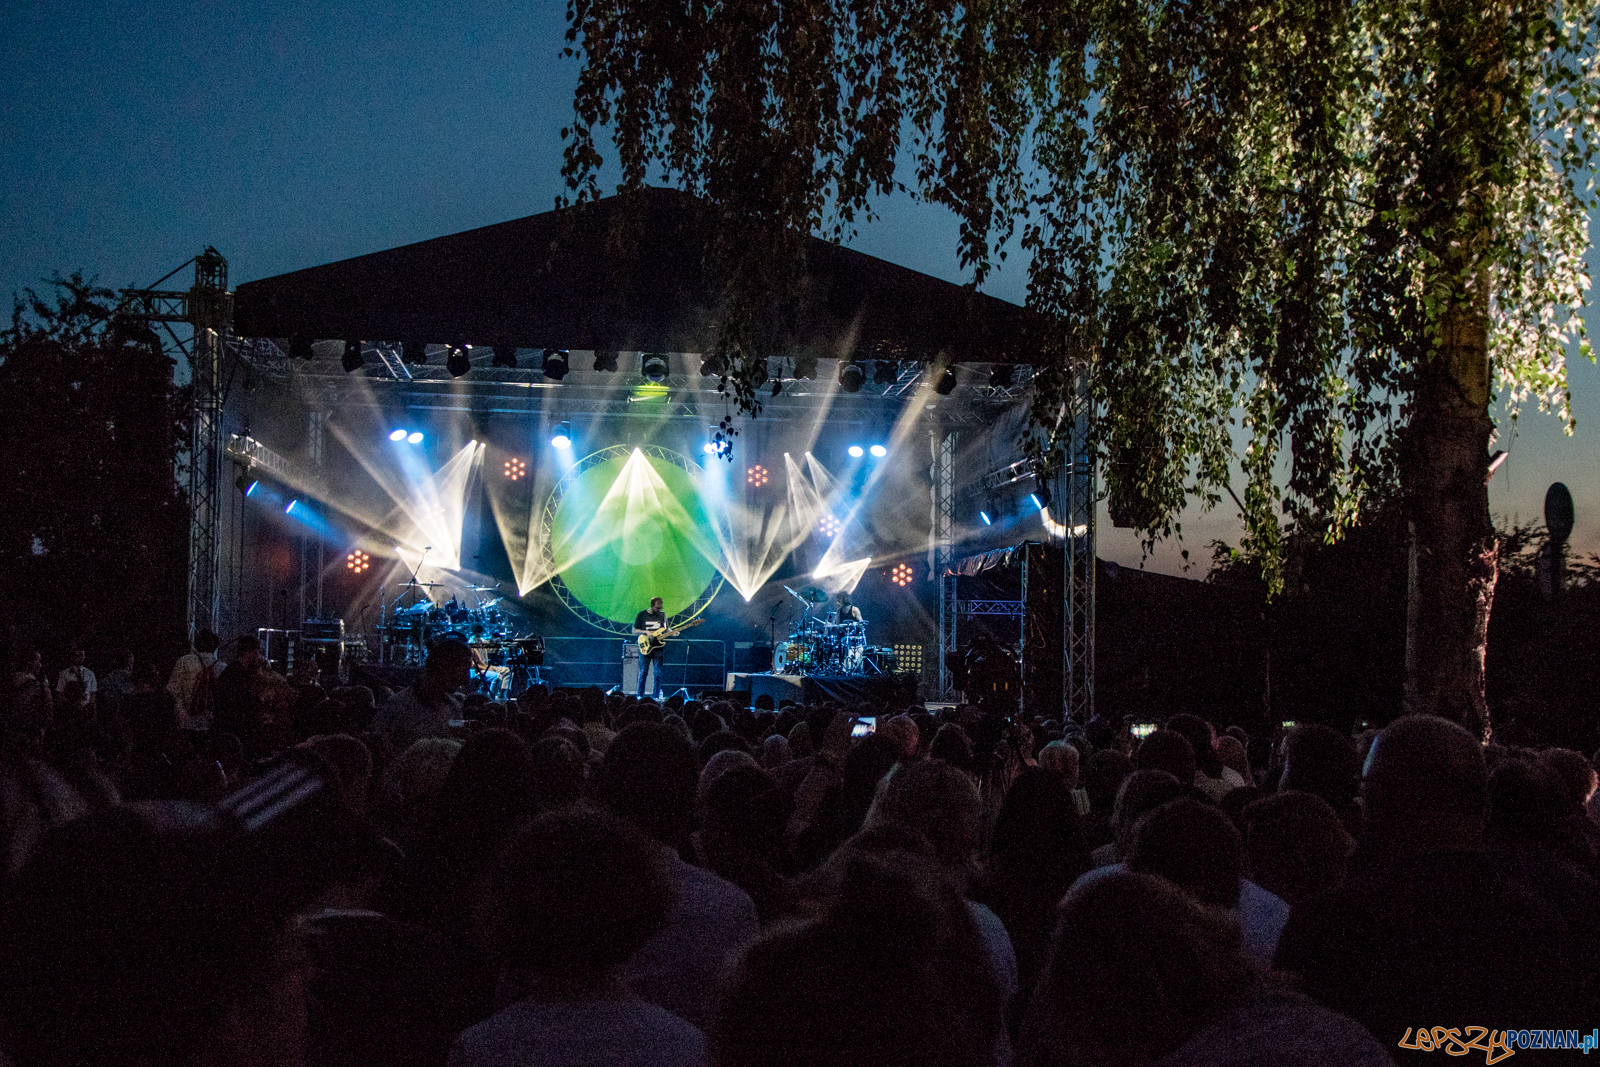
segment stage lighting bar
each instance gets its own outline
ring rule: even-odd
[[[824,514],[819,520],[818,525],[819,529],[824,536],[831,539],[836,537],[841,527],[841,523],[831,514]]]
[[[355,550],[347,554],[347,569],[356,574],[361,574],[369,568],[369,556],[361,550]]]
[[[555,433],[551,439],[551,445],[558,450],[565,450],[570,448],[572,443],[570,422],[564,421],[558,425]]]
[[[544,377],[548,380],[560,382],[569,371],[570,363],[570,358],[567,350],[558,350],[546,349],[543,356],[542,366]]]
[[[989,379],[989,387],[996,389],[1003,389],[1008,388],[1014,383],[1015,373],[1015,366],[1007,364],[997,364],[992,367]]]
[[[914,577],[913,569],[908,564],[900,563],[891,570],[890,577],[893,582],[902,588],[910,584]]]
[[[446,359],[446,369],[453,378],[460,378],[471,371],[470,352],[470,346],[450,346]]]
[[[526,474],[526,462],[517,457],[511,457],[505,461],[503,467],[504,477],[514,482],[518,480]]]
[[[236,480],[236,486],[246,498],[251,496],[259,484],[259,480],[248,476],[247,474],[241,473]]]
[[[951,394],[958,384],[958,380],[953,370],[945,367],[939,374],[934,384],[934,391],[941,396],[947,396]]]
[[[841,360],[839,365],[838,376],[840,387],[847,393],[856,394],[865,383],[866,377],[863,367],[858,363],[852,360]]]
[[[769,479],[768,471],[762,466],[756,465],[747,469],[747,484],[756,487],[764,486],[768,483]]]
[[[284,509],[284,514],[290,514],[299,503],[297,499],[291,499]]]
[[[991,516],[987,510],[980,510],[978,514],[980,519],[984,525],[988,526],[992,525],[993,521]]]

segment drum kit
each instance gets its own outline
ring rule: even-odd
[[[394,666],[421,666],[427,658],[428,650],[440,640],[458,640],[474,649],[476,666],[490,695],[499,699],[511,694],[513,673],[532,676],[525,681],[536,685],[544,651],[542,638],[514,634],[510,616],[498,606],[503,597],[482,598],[481,594],[495,592],[495,587],[469,586],[472,604],[452,596],[445,603],[436,603],[430,590],[441,587],[441,583],[413,581],[406,582],[392,604],[384,600],[384,622],[380,627],[380,662]],[[403,605],[408,598],[415,602]]]
[[[827,601],[827,593],[815,587],[807,587],[799,593],[785,585],[784,589],[807,604],[806,611],[785,641],[775,643],[773,673],[792,675],[858,675],[868,673],[867,648],[865,622],[860,620],[832,622],[811,615],[812,608]]]

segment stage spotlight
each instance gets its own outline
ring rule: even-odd
[[[426,346],[422,341],[410,340],[402,342],[402,359],[405,364],[422,365],[426,363]]]
[[[941,396],[948,396],[953,392],[959,382],[953,370],[946,368],[940,373],[935,382],[934,387],[936,393]]]
[[[551,439],[551,445],[557,449],[562,450],[569,449],[572,443],[570,422],[564,421],[558,425],[555,433]]]
[[[818,522],[819,529],[825,537],[833,538],[838,534],[841,524],[832,514],[824,514]]]
[[[988,526],[992,525],[992,518],[987,510],[980,510],[978,514],[980,519],[984,525]]]
[[[296,359],[311,360],[313,356],[311,339],[300,335],[290,337],[288,355],[291,360]]]
[[[259,483],[258,479],[251,478],[247,474],[241,473],[236,480],[236,486],[245,497],[249,497],[254,491]]]
[[[611,350],[596,350],[594,353],[593,370],[597,372],[617,372],[618,366],[619,352]]]
[[[406,439],[409,444],[416,445],[421,443],[424,439],[424,434],[419,431],[413,431],[407,435]]]
[[[875,363],[873,380],[876,385],[894,385],[898,380],[899,369],[897,361],[880,360]]]
[[[363,359],[361,351],[361,341],[353,339],[346,340],[341,362],[344,370],[348,373],[359,370],[363,365]]]
[[[405,440],[408,432],[404,429],[395,429],[388,435],[390,440],[394,442],[400,442]]]
[[[709,377],[711,376],[720,377],[728,374],[728,365],[725,357],[716,354],[702,356],[700,367],[700,375]]]
[[[561,381],[569,371],[569,355],[567,350],[559,350],[545,349],[542,364],[544,377],[548,380]]]
[[[702,449],[703,453],[708,454],[715,454],[718,450],[716,444],[709,441],[703,444]]]
[[[870,445],[869,452],[874,458],[883,458],[887,456],[887,447],[881,444]]]
[[[747,484],[755,487],[759,487],[767,484],[769,478],[767,470],[763,467],[758,465],[747,468]]]
[[[517,367],[517,347],[513,345],[494,345],[493,349],[492,366],[514,369]]]
[[[355,550],[347,554],[347,569],[356,574],[364,573],[369,567],[369,556],[361,550]]]
[[[1008,388],[1014,383],[1015,365],[1001,364],[992,367],[989,379],[989,387],[997,389]]]
[[[652,382],[660,382],[667,378],[670,368],[665,356],[658,353],[647,353],[642,356],[641,373],[648,380]]]
[[[903,588],[913,580],[914,574],[913,569],[905,563],[900,563],[894,567],[890,573],[891,580]]]
[[[798,379],[812,379],[816,378],[817,357],[810,354],[799,354],[794,357],[794,376]]]
[[[855,458],[860,458],[864,456],[865,450],[860,445],[850,445],[847,450],[850,457]]]
[[[838,376],[840,387],[847,393],[857,393],[865,382],[865,372],[861,365],[854,361],[841,360],[839,365]]]
[[[452,377],[459,378],[470,372],[471,365],[468,346],[450,346],[446,360],[446,368]]]
[[[291,513],[298,503],[298,500],[292,500],[284,507],[284,513],[287,514]]]
[[[1029,494],[1029,498],[1038,510],[1042,511],[1048,507],[1050,503],[1050,495],[1047,489],[1041,487],[1038,491]]]
[[[504,462],[504,475],[508,480],[516,481],[526,474],[526,463],[518,457],[511,457]]]

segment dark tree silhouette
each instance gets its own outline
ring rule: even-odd
[[[174,386],[173,365],[147,324],[123,316],[115,293],[76,273],[51,279],[44,294],[29,290],[15,300],[11,324],[0,335],[0,466],[0,559],[7,561],[0,599],[19,646],[57,647],[71,641],[164,653],[183,641],[188,509],[175,480],[180,441],[184,439],[184,391]]]

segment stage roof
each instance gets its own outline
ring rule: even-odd
[[[678,190],[648,189],[238,285],[235,301],[235,331],[242,337],[375,340],[589,350],[703,352],[712,349],[714,308],[702,265],[710,205]],[[851,357],[954,362],[1034,363],[1040,317],[1005,301],[809,236],[796,332],[796,349],[823,358]]]

